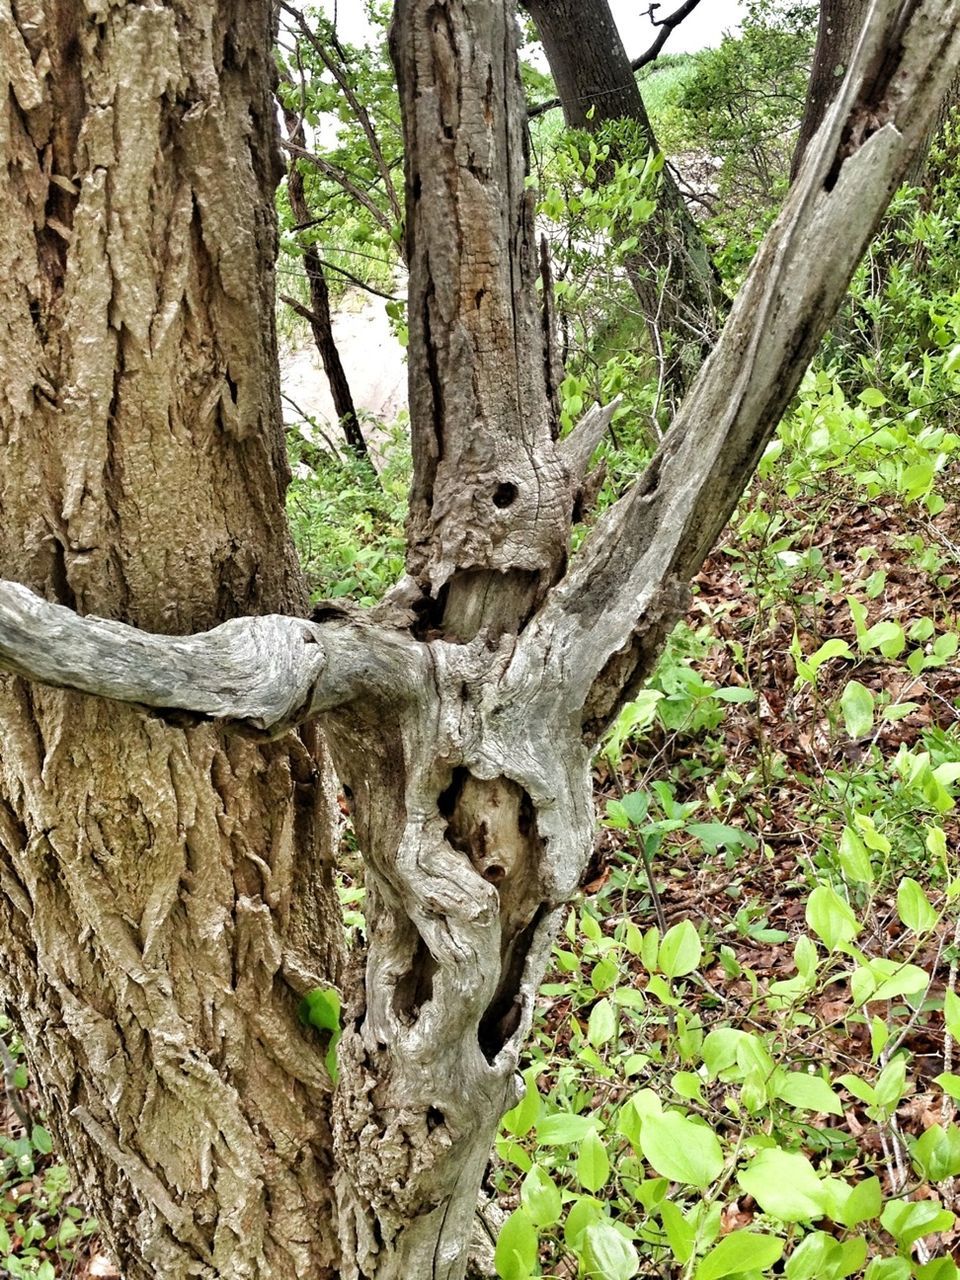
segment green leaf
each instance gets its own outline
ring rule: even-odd
[[[784,1240],[744,1230],[739,1230],[729,1234],[701,1260],[695,1273],[696,1280],[720,1280],[724,1277],[768,1269],[781,1258],[784,1247]]]
[[[550,1227],[560,1220],[562,1212],[562,1197],[559,1189],[550,1174],[539,1164],[534,1165],[521,1183],[521,1200],[535,1226],[539,1228]]]
[[[873,693],[857,680],[850,680],[846,685],[841,696],[840,704],[847,733],[851,738],[856,739],[868,736],[873,729],[875,700]]]
[[[581,1260],[586,1273],[594,1280],[631,1280],[639,1271],[639,1260],[635,1247],[609,1221],[601,1220],[586,1227],[581,1238],[580,1250]]]
[[[886,397],[883,392],[877,388],[871,387],[867,387],[860,393],[859,398],[860,402],[867,407],[872,408],[876,408],[881,407],[887,403]]]
[[[682,1265],[686,1264],[693,1255],[697,1235],[697,1231],[693,1223],[689,1222],[677,1205],[667,1199],[660,1207],[660,1216],[668,1242],[675,1259]]]
[[[904,963],[882,957],[878,957],[856,967],[851,982],[851,989],[855,1004],[860,1005],[871,1001],[890,1000],[905,995],[913,995],[924,990],[930,982],[930,976],[916,965]]]
[[[860,932],[860,926],[850,906],[840,898],[832,887],[820,884],[809,896],[805,916],[808,925],[829,950],[833,951],[851,941]]]
[[[906,644],[906,638],[902,627],[897,623],[890,621],[879,621],[858,638],[858,644],[862,651],[878,649],[884,657],[893,658],[899,656]]]
[[[495,1250],[494,1263],[498,1276],[503,1280],[526,1280],[535,1273],[538,1263],[538,1235],[533,1222],[525,1208],[519,1208],[503,1223]]]
[[[591,1130],[581,1143],[576,1165],[577,1176],[581,1184],[587,1191],[595,1193],[606,1184],[610,1173],[610,1162],[603,1142],[595,1130]]]
[[[675,1112],[659,1115],[649,1115],[643,1121],[640,1137],[642,1154],[657,1172],[672,1181],[703,1188],[716,1179],[722,1171],[724,1162],[722,1149],[719,1141],[711,1129],[694,1122]]]
[[[936,925],[939,917],[919,883],[911,878],[907,877],[900,881],[897,896],[897,905],[899,917],[905,926],[918,934],[926,933]]]
[[[881,1215],[881,1224],[894,1238],[900,1248],[906,1250],[920,1238],[948,1230],[954,1223],[954,1215],[930,1200],[918,1201],[892,1200],[887,1202]]]
[[[722,1072],[735,1067],[738,1061],[738,1047],[748,1033],[735,1028],[719,1027],[710,1032],[706,1037],[701,1050],[702,1057],[711,1079],[716,1079]]]
[[[660,944],[658,961],[660,970],[669,977],[677,978],[688,974],[696,969],[702,957],[702,946],[696,930],[690,921],[684,920],[667,931]]]
[[[593,1223],[601,1220],[604,1216],[604,1208],[601,1202],[590,1196],[580,1196],[575,1199],[573,1206],[568,1213],[564,1225],[564,1240],[568,1247],[575,1252],[580,1252],[580,1238],[585,1229]]]
[[[893,1258],[881,1259],[877,1258],[871,1261],[865,1274],[864,1280],[910,1280],[911,1274],[911,1269],[908,1262],[901,1258]]]
[[[851,1229],[863,1222],[878,1218],[882,1209],[882,1190],[879,1178],[874,1176],[863,1180],[853,1188],[843,1207],[841,1216],[842,1224]]]
[[[36,1150],[43,1154],[51,1154],[53,1145],[51,1137],[48,1131],[42,1126],[38,1124],[33,1126],[31,1134],[31,1143]]]
[[[836,1280],[838,1263],[840,1258],[840,1247],[837,1241],[825,1232],[820,1231],[812,1233],[804,1238],[793,1252],[786,1265],[785,1274],[788,1280]]]
[[[506,1131],[517,1137],[524,1137],[539,1119],[542,1109],[542,1101],[538,1088],[539,1068],[531,1067],[522,1073],[525,1090],[524,1096],[516,1106],[504,1115],[502,1123]]]
[[[776,1087],[776,1096],[791,1106],[819,1113],[843,1115],[843,1108],[839,1097],[823,1077],[802,1072],[790,1072],[785,1075]]]
[[[940,1124],[934,1124],[923,1133],[911,1146],[911,1156],[918,1173],[929,1182],[936,1183],[960,1174],[960,1131],[955,1124],[950,1124],[945,1130]]]
[[[960,1040],[960,999],[954,990],[948,989],[945,994],[944,1001],[944,1016],[947,1029],[954,1040]]]
[[[875,879],[871,860],[864,843],[851,827],[845,826],[842,832],[838,850],[838,855],[841,868],[847,879],[854,882],[870,884]]]
[[[826,1192],[810,1161],[800,1153],[786,1152],[779,1148],[763,1150],[737,1177],[741,1187],[757,1201],[763,1211],[785,1222],[811,1221],[824,1215],[826,1204]]]
[[[562,1145],[582,1142],[587,1134],[595,1129],[596,1121],[590,1117],[564,1112],[559,1112],[541,1119],[536,1126],[538,1141],[544,1145]]]
[[[587,1030],[587,1038],[590,1044],[597,1048],[601,1047],[613,1039],[616,1033],[616,1015],[614,1007],[609,999],[603,998],[596,1003],[590,1013]]]

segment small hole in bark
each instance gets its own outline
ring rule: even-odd
[[[493,498],[493,502],[495,506],[501,509],[506,508],[512,505],[518,496],[518,489],[513,483],[505,482],[498,485],[494,492]]]
[[[480,288],[475,295],[475,307],[479,310],[486,292],[485,288]]]
[[[353,799],[353,793],[352,789],[348,786],[344,785],[343,790],[344,797],[349,801]]]
[[[428,1132],[431,1132],[445,1124],[445,1118],[442,1111],[435,1107],[431,1107],[427,1109],[426,1120]]]
[[[494,864],[487,866],[483,872],[484,879],[495,885],[501,883],[507,874],[504,866]]]
[[[422,189],[422,182],[419,174],[414,177],[412,193],[414,200],[420,200]]]

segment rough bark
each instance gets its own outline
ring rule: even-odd
[[[366,442],[363,436],[349,384],[334,337],[328,287],[321,260],[315,244],[303,242],[303,258],[311,306],[305,311],[290,299],[283,299],[307,318],[328,382],[335,410],[348,446],[359,457],[368,458]],[[291,156],[287,178],[287,191],[294,220],[299,227],[307,228],[312,221],[305,193],[305,184],[299,161]],[[305,142],[303,124],[294,113],[285,110],[284,115],[289,141],[302,149]]]
[[[668,165],[661,174],[657,211],[644,230],[640,251],[628,260],[628,271],[641,306],[666,391],[675,400],[681,397],[714,342],[727,306],[706,245]],[[569,126],[594,132],[607,122],[620,119],[634,120],[653,152],[660,148],[607,0],[523,0],[541,38]]]
[[[303,595],[282,512],[286,476],[276,381],[272,268],[276,239],[272,194],[279,172],[271,91],[270,4],[194,0],[149,6],[23,0],[0,9],[0,415],[0,565],[4,573],[83,614],[119,618],[167,635],[196,631],[235,615],[301,610]],[[332,1211],[328,1081],[312,1034],[297,1022],[298,993],[337,976],[339,931],[331,877],[330,811],[316,730],[260,746],[207,726],[182,730],[123,706],[3,677],[0,694],[0,992],[23,1035],[60,1147],[81,1179],[126,1278],[335,1276],[338,1262]]]
[[[411,262],[436,274],[434,291],[421,292],[413,381],[420,392],[416,447],[441,446],[420,463],[421,507],[409,578],[373,616],[325,607],[310,621],[280,616],[239,621],[176,643],[77,618],[11,584],[0,589],[0,667],[156,709],[167,722],[186,713],[268,736],[321,711],[349,800],[368,876],[366,973],[349,987],[333,1125],[344,1280],[462,1280],[476,1194],[497,1116],[515,1098],[516,1065],[556,925],[588,862],[593,838],[589,753],[595,733],[644,674],[682,604],[684,590],[743,490],[960,58],[960,0],[877,0],[870,34],[710,358],[649,472],[603,518],[560,581],[566,507],[599,417],[592,414],[564,447],[544,428],[540,336],[520,257],[513,292],[480,322],[474,281],[499,289],[508,248],[527,243],[522,184],[513,182],[510,112],[519,109],[510,0],[400,0],[393,39],[410,123]],[[242,1183],[256,1229],[244,1270],[225,1271],[201,1249],[233,1244],[238,1218],[209,1225],[221,1191],[235,1193],[247,1105],[308,1115],[325,1082],[298,1076],[317,1064],[285,1012],[287,937],[265,885],[275,846],[253,842],[269,818],[258,806],[197,831],[186,876],[165,841],[136,836],[132,793],[154,829],[167,829],[133,778],[109,790],[111,733],[173,734],[140,712],[93,700],[83,739],[68,724],[18,749],[25,778],[39,777],[41,749],[57,806],[52,827],[30,812],[34,844],[17,845],[20,792],[4,806],[4,909],[14,922],[16,979],[46,984],[36,1005],[68,1037],[78,992],[86,1056],[68,1039],[67,1067],[41,1059],[57,1087],[69,1074],[66,1137],[80,1133],[80,1154],[109,1149],[111,1107],[140,1086],[123,1075],[126,1053],[151,1083],[132,1114],[124,1107],[114,1155],[85,1171],[109,1177],[105,1208],[117,1214],[108,1189],[131,1183],[182,1271],[134,1259],[131,1274],[287,1276],[289,1255],[255,1252],[286,1218],[286,1197],[257,1220],[259,1181]],[[176,1151],[138,1147],[148,1117],[175,1115],[197,1080],[228,1085],[231,1123],[209,1161],[189,1143],[213,1121],[193,1102]],[[517,479],[540,477],[546,517],[516,498],[502,507],[500,462],[510,439],[532,449]],[[324,936],[303,912],[320,910],[316,864],[288,888],[296,942]],[[236,751],[212,771],[217,784],[246,750],[202,724],[163,742]],[[186,947],[207,956],[229,948],[229,974],[216,966],[168,996],[164,980],[183,979]],[[467,526],[440,493],[444,461],[462,458]],[[169,768],[181,823],[204,780],[177,759]],[[529,345],[499,370],[514,396],[497,402],[489,353],[509,351],[500,327]],[[142,896],[167,857],[181,886],[179,898]],[[295,1236],[316,1276],[330,1266],[323,1238]],[[69,696],[17,684],[33,715]],[[188,1024],[202,1047],[162,1071]],[[238,876],[255,902],[254,922],[238,928]],[[63,927],[67,909],[91,932],[75,947]],[[251,1071],[266,1063],[268,1096],[250,1097]],[[522,571],[499,596],[492,586],[510,570],[505,544]],[[37,916],[31,898],[62,897],[62,909]],[[496,129],[485,107],[505,100],[508,124]],[[434,324],[461,297],[449,337]],[[108,783],[106,796],[90,794],[91,764]],[[272,1131],[280,1163],[289,1146],[283,1125]],[[216,1058],[203,1037],[228,1027]],[[155,977],[153,933],[169,961]],[[140,751],[134,763],[169,794]],[[200,1195],[183,1152],[197,1154]],[[27,799],[54,803],[38,781]]]

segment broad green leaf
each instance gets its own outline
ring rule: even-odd
[[[882,1190],[879,1178],[874,1176],[863,1180],[853,1188],[843,1208],[841,1216],[842,1224],[851,1229],[863,1222],[878,1218],[882,1209]]]
[[[47,1129],[37,1123],[32,1127],[31,1136],[31,1143],[36,1150],[43,1154],[51,1154],[53,1145],[51,1137]]]
[[[860,926],[851,908],[829,885],[819,885],[809,896],[805,914],[806,922],[828,949],[832,951],[849,942],[860,932]]]
[[[851,989],[855,1004],[859,1005],[872,1001],[889,1000],[906,995],[913,995],[925,990],[930,981],[929,975],[922,969],[915,965],[899,962],[882,957],[877,957],[856,968],[851,980]]]
[[[685,1216],[676,1204],[669,1200],[660,1205],[660,1214],[666,1236],[675,1259],[682,1265],[686,1264],[693,1255],[697,1234],[696,1228]]]
[[[821,1217],[825,1211],[826,1194],[819,1178],[809,1160],[801,1154],[775,1148],[762,1151],[737,1177],[741,1187],[757,1201],[763,1211],[785,1222],[808,1221]]]
[[[897,896],[897,904],[899,917],[905,926],[918,934],[926,933],[934,927],[938,920],[938,914],[931,904],[919,883],[909,876],[900,881]]]
[[[846,685],[841,696],[840,704],[847,733],[853,739],[865,737],[873,731],[875,696],[862,684],[855,680],[850,680]]]
[[[926,1130],[911,1146],[911,1155],[914,1165],[921,1177],[932,1183],[937,1183],[960,1174],[960,1131],[955,1124],[950,1124],[945,1130],[940,1124],[935,1124]]]
[[[735,1067],[738,1061],[738,1045],[748,1033],[734,1028],[720,1027],[713,1030],[706,1036],[701,1051],[702,1057],[711,1079],[716,1079],[722,1072]]]
[[[866,1271],[864,1280],[911,1280],[911,1269],[909,1264],[904,1258],[892,1258],[882,1259],[878,1258],[871,1261]]]
[[[782,1239],[740,1229],[729,1234],[701,1260],[695,1273],[695,1280],[720,1280],[724,1277],[740,1275],[747,1272],[763,1271],[779,1260],[783,1253],[784,1243]]]
[[[823,663],[834,658],[839,657],[849,660],[853,659],[854,655],[846,642],[838,638],[831,638],[824,643],[812,654],[805,660],[816,674]]]
[[[874,387],[867,387],[860,393],[859,398],[861,403],[870,408],[876,408],[881,407],[887,403],[886,397],[882,391]]]
[[[720,1143],[711,1129],[687,1119],[674,1111],[664,1114],[647,1116],[643,1121],[640,1137],[642,1154],[657,1172],[672,1181],[703,1188],[718,1177],[723,1168],[724,1160]]]
[[[546,1116],[537,1123],[536,1129],[538,1141],[544,1145],[560,1145],[578,1143],[584,1140],[587,1134],[596,1128],[596,1121],[590,1117],[563,1112]]]
[[[604,1143],[595,1130],[591,1130],[585,1137],[580,1146],[576,1164],[577,1176],[582,1186],[588,1191],[594,1193],[600,1190],[607,1182],[610,1172],[610,1164]]]
[[[495,1250],[494,1264],[500,1280],[525,1280],[534,1275],[538,1264],[538,1235],[533,1222],[525,1208],[519,1208],[503,1223]]]
[[[960,1101],[960,1075],[944,1072],[937,1076],[933,1081],[946,1093],[955,1100]]]
[[[906,638],[902,627],[897,623],[890,621],[879,621],[858,638],[858,643],[862,651],[877,649],[887,658],[895,658],[901,653],[906,644]]]
[[[819,1113],[842,1115],[843,1109],[840,1099],[828,1083],[821,1076],[808,1074],[804,1072],[789,1072],[779,1081],[776,1088],[776,1096],[791,1106]]]
[[[822,1231],[816,1231],[805,1237],[793,1251],[786,1265],[784,1273],[788,1280],[837,1280],[837,1273],[841,1256],[840,1245],[833,1237]]]
[[[944,1003],[944,1015],[947,1029],[952,1037],[956,1040],[960,1040],[960,997],[952,990],[948,989],[945,994]]]
[[[658,963],[662,972],[673,979],[688,974],[696,969],[702,957],[702,946],[696,930],[690,921],[684,920],[667,931],[660,944]]]
[[[954,1262],[948,1258],[935,1258],[918,1268],[915,1273],[917,1280],[956,1280],[960,1272]]]
[[[601,1220],[586,1227],[581,1238],[580,1249],[581,1260],[587,1275],[597,1280],[631,1280],[639,1271],[639,1260],[635,1247],[609,1221]]]
[[[580,1237],[588,1226],[603,1219],[604,1215],[604,1207],[601,1202],[590,1196],[581,1196],[576,1199],[566,1218],[564,1225],[564,1240],[568,1247],[579,1254],[580,1248]]]
[[[504,1115],[502,1123],[506,1131],[517,1137],[524,1137],[539,1119],[542,1109],[542,1101],[538,1088],[539,1068],[531,1067],[522,1073],[525,1090],[524,1096],[518,1104]]]
[[[943,1232],[951,1228],[955,1220],[953,1213],[943,1209],[935,1202],[927,1200],[919,1201],[892,1200],[887,1202],[880,1219],[882,1225],[894,1238],[901,1249],[907,1249],[918,1240],[929,1235]]]
[[[590,1044],[598,1048],[608,1043],[613,1039],[616,1033],[616,1015],[614,1007],[610,1000],[602,997],[594,1006],[590,1014],[587,1030],[587,1038]]]
[[[538,1164],[535,1164],[521,1183],[521,1201],[535,1226],[539,1228],[550,1227],[560,1219],[562,1212],[562,1199],[560,1191],[550,1174]]]
[[[864,843],[856,832],[850,827],[844,827],[839,844],[838,855],[842,871],[849,881],[870,884],[875,879],[871,860]]]

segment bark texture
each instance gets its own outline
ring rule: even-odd
[[[129,5],[0,0],[0,565],[3,573],[84,614],[118,618],[166,635],[195,631],[240,614],[299,611],[304,599],[282,512],[286,477],[275,370],[272,264],[276,241],[272,194],[279,172],[272,99],[271,18],[267,0]],[[298,993],[336,977],[338,951],[322,752],[314,729],[261,747],[205,725],[185,731],[116,704],[4,677],[0,693],[0,992],[22,1030],[62,1150],[80,1175],[126,1278],[336,1276],[330,1185],[329,1086],[319,1048],[297,1018]]]
[[[628,260],[628,270],[650,334],[652,352],[659,365],[666,390],[675,400],[682,395],[715,340],[727,306],[706,245],[667,164],[661,172],[657,211],[644,230],[640,250]],[[524,0],[524,5],[536,24],[569,126],[595,132],[606,122],[622,119],[635,121],[652,152],[660,149],[629,60],[607,0]]]

